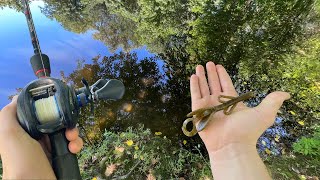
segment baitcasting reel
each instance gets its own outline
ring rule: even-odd
[[[30,83],[23,89],[18,98],[17,111],[17,116],[22,127],[29,133],[32,138],[39,140],[44,134],[48,134],[51,142],[53,159],[53,168],[58,179],[81,179],[77,159],[75,155],[69,152],[68,147],[68,142],[65,136],[65,128],[74,128],[78,121],[80,108],[99,100],[105,100],[112,99],[114,100],[121,99],[124,94],[125,89],[123,83],[118,80],[109,80],[109,81],[101,79],[91,86],[84,80],[85,87],[76,90],[71,86],[66,85],[65,83],[58,79],[46,77],[50,75],[50,69],[49,58],[43,54],[36,54],[31,59],[31,64],[36,75],[40,78]],[[41,55],[42,61],[38,61]]]

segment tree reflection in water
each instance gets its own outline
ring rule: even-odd
[[[82,113],[80,124],[85,126],[89,138],[102,132],[107,128],[113,127],[113,129],[123,129],[129,126],[136,126],[140,123],[154,131],[160,131],[165,135],[171,137],[180,135],[181,123],[190,108],[188,75],[181,64],[169,67],[168,66],[161,57],[169,57],[173,55],[168,53],[166,55],[150,57],[151,58],[138,59],[137,54],[120,52],[109,57],[94,58],[90,64],[84,64],[82,61],[78,62],[78,69],[71,73],[69,77],[64,77],[65,80],[74,83],[78,88],[82,86],[81,80],[83,76],[90,83],[94,82],[101,78],[106,79],[117,79],[122,80],[126,87],[126,91],[123,99],[113,102],[101,102],[95,106],[95,119],[88,121],[90,114],[89,108]]]

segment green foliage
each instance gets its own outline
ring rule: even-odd
[[[60,1],[50,0],[45,0],[44,3],[45,3],[45,7],[41,9],[42,13],[44,13],[48,18],[57,20],[57,21],[61,23],[64,28],[70,31],[78,33],[84,33],[91,28],[91,24],[97,19],[90,17],[90,13],[85,11],[84,10],[85,4],[82,3],[78,0],[64,0]]]
[[[313,4],[313,1],[258,1],[214,1],[206,1],[193,8],[196,13],[197,18],[188,24],[192,27],[190,33],[191,36],[188,41],[188,50],[192,57],[192,61],[202,62],[205,60],[213,59],[218,63],[222,63],[230,70],[235,70],[235,65],[241,62],[245,62],[252,71],[259,71],[263,72],[267,69],[262,65],[268,61],[278,61],[280,56],[290,50],[292,44],[296,43],[297,39],[303,32],[302,28],[307,21],[307,17]]]
[[[320,128],[318,128],[315,132],[313,136],[308,138],[309,137],[303,137],[297,142],[293,145],[293,150],[296,152],[300,153],[304,155],[309,155],[316,158],[320,160]]]
[[[114,52],[117,48],[121,47],[125,51],[129,51],[132,49],[137,47],[137,42],[135,33],[136,25],[134,21],[129,18],[125,17],[126,14],[117,13],[121,10],[121,1],[93,1],[65,0],[61,1],[53,0],[45,0],[45,7],[41,9],[45,15],[51,19],[55,19],[62,24],[64,28],[73,32],[80,33],[84,33],[90,30],[94,30],[93,37],[98,40],[102,41],[107,47],[108,45],[110,51]],[[130,8],[136,7],[132,3],[127,3],[128,7],[130,4],[133,6]],[[132,16],[126,15],[130,17]]]
[[[281,158],[277,157],[271,157],[267,158],[264,162],[269,170],[270,174],[272,175],[272,179],[278,180],[293,179],[303,179],[303,177],[305,177],[304,179],[317,179],[320,175],[320,169],[319,171],[320,163],[320,159],[313,158],[299,154],[291,154],[289,155],[282,155]]]
[[[139,44],[143,45],[147,45],[149,50],[156,53],[160,53],[165,51],[166,44],[170,42],[170,36],[183,36],[186,32],[188,30],[187,21],[190,17],[189,6],[187,0],[178,0],[174,1],[170,0],[137,0],[140,7],[140,10],[138,14],[137,29],[136,31],[139,38]]]
[[[117,133],[106,131],[104,135],[104,139],[97,146],[87,147],[81,152],[79,161],[83,178],[87,179],[99,176],[105,178],[125,177],[126,176],[135,179],[139,179],[155,177],[157,179],[175,179],[181,177],[187,177],[193,179],[209,178],[212,177],[207,158],[204,158],[201,154],[197,153],[194,154],[182,148],[178,148],[172,141],[161,135],[153,135],[149,129],[145,129],[141,125],[138,129],[128,128],[125,132]]]
[[[296,108],[300,109],[299,111],[305,113],[299,115],[295,121],[300,121],[302,120],[310,124],[319,124],[317,120],[320,116],[319,110],[320,108],[320,75],[317,70],[320,69],[320,63],[319,59],[320,51],[320,44],[319,35],[316,35],[303,42],[298,46],[293,47],[293,52],[282,56],[282,62],[269,62],[265,64],[265,69],[268,70],[264,72],[258,71],[252,71],[248,64],[244,63],[240,63],[239,74],[239,78],[243,79],[248,82],[250,82],[250,86],[257,91],[264,92],[279,90],[286,91],[290,93],[292,97],[290,101]],[[259,66],[258,62],[255,66]]]
[[[0,158],[0,177],[2,180],[3,172],[2,162]]]
[[[22,12],[23,10],[23,4],[22,6],[21,1],[15,0],[1,0],[0,3],[0,9],[3,9],[4,7],[8,7],[17,11]]]

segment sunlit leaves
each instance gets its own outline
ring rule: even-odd
[[[297,114],[293,111],[289,111],[292,115],[296,115]]]
[[[174,144],[171,140],[162,138],[154,135],[149,129],[142,129],[141,125],[138,129],[130,128],[122,133],[116,133],[108,131],[106,132],[102,141],[100,141],[99,146],[90,146],[81,152],[80,158],[79,160],[83,179],[92,179],[92,177],[97,177],[106,179],[110,179],[128,174],[128,173],[138,162],[139,164],[132,172],[129,177],[134,177],[134,179],[145,179],[148,174],[156,179],[176,179],[184,175],[189,177],[192,179],[200,179],[204,177],[212,177],[209,164],[205,163],[206,159],[197,152],[192,153],[184,149],[174,146]],[[123,149],[123,153],[120,155],[114,153],[116,147]],[[131,140],[135,143],[130,147],[123,143],[129,140]],[[93,153],[97,157],[96,161],[92,162],[91,157]],[[192,175],[191,170],[198,172]],[[139,144],[139,148],[132,148]],[[185,166],[187,162],[189,166]],[[101,170],[99,172],[99,166]]]
[[[125,142],[128,146],[131,146],[135,143],[131,140],[128,140]]]
[[[271,152],[267,147],[265,150],[266,154],[270,155],[271,153]]]
[[[1,0],[0,3],[0,9],[3,9],[4,7],[8,7],[17,11],[18,11],[22,12],[23,10],[23,6],[21,2],[22,1],[12,0]]]
[[[306,180],[307,179],[305,175],[299,175],[300,180]]]
[[[186,145],[187,143],[187,141],[185,140],[183,140],[183,144]]]
[[[263,140],[261,141],[264,146],[266,146],[266,142]]]
[[[298,121],[298,123],[302,126],[306,125],[305,124],[304,121]]]
[[[306,138],[308,137],[303,137],[296,143],[293,146],[295,152],[298,152],[305,155],[309,155],[314,156],[318,158],[319,158],[320,154],[320,129],[317,129],[313,135],[312,137]]]

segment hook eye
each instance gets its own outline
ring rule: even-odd
[[[186,119],[183,123],[182,130],[185,135],[189,137],[191,137],[197,134],[197,131],[195,123],[193,120],[195,119],[193,118],[190,118]],[[192,126],[193,126],[191,131],[188,131],[187,128],[187,124],[190,122],[192,122]]]

